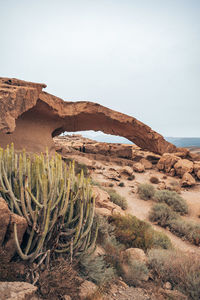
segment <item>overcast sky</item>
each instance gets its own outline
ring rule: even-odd
[[[52,0],[1,0],[0,5],[0,26],[1,30],[0,47],[0,76],[11,77],[37,82],[43,82],[48,84],[46,91],[66,100],[74,101],[83,100],[93,101],[135,117],[165,136],[180,136],[200,137],[200,0]]]

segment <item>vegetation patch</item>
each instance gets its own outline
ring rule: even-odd
[[[106,190],[110,197],[110,201],[111,201],[119,206],[124,210],[126,210],[128,208],[128,204],[126,198],[120,195],[113,189],[108,189]]]
[[[158,178],[154,176],[153,175],[150,179],[150,182],[154,184],[158,184],[160,182]]]
[[[176,251],[165,250],[151,249],[148,254],[148,259],[149,267],[153,272],[155,277],[160,280],[164,283],[169,282],[171,283],[173,288],[178,290],[187,295],[189,299],[198,300],[200,299],[200,259],[199,255],[191,254],[184,253]]]
[[[172,233],[196,245],[200,245],[200,224],[189,221],[183,220],[180,216],[180,215],[174,212],[167,204],[163,203],[159,203],[155,205],[154,205],[151,210],[149,216],[149,218],[151,222],[155,222],[159,225],[163,227],[168,227]]]
[[[148,200],[152,199],[155,193],[155,189],[153,185],[149,184],[140,184],[138,187],[138,193],[140,198],[144,200]]]
[[[156,247],[171,248],[171,243],[167,236],[161,235],[152,228],[151,225],[145,222],[138,219],[134,216],[130,215],[124,216],[118,215],[114,215],[109,218],[110,224],[114,226],[114,234],[118,242],[124,244],[126,248],[140,248],[144,250],[150,249]]]
[[[162,202],[165,203],[171,207],[174,211],[179,213],[183,215],[188,213],[188,206],[185,200],[178,194],[174,191],[165,190],[155,191],[154,199],[158,202]]]

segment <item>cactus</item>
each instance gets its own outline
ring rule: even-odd
[[[90,178],[84,178],[83,170],[77,177],[74,171],[74,162],[67,165],[62,161],[62,157],[57,154],[49,158],[48,151],[44,154],[30,156],[25,152],[18,154],[15,153],[13,144],[4,150],[0,148],[0,193],[7,202],[12,212],[16,213],[26,218],[28,226],[26,234],[26,242],[23,243],[23,249],[19,243],[17,233],[17,225],[14,223],[14,233],[16,245],[18,253],[23,260],[29,260],[33,262],[41,255],[49,251],[57,253],[67,253],[76,257],[94,249],[97,236],[98,228],[93,224],[95,201],[91,191]]]

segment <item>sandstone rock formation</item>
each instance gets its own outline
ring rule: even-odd
[[[15,253],[16,251],[16,246],[14,236],[14,223],[18,224],[17,225],[17,230],[19,242],[20,243],[22,242],[23,236],[27,227],[27,224],[26,219],[20,216],[15,214],[10,211],[6,202],[3,198],[0,198],[0,251],[0,255],[4,255],[4,260],[9,261]]]
[[[0,300],[40,300],[38,296],[36,295],[37,287],[29,283],[25,282],[0,282]]]
[[[54,151],[55,147],[52,137],[56,136],[63,132],[67,131],[71,132],[89,130],[101,131],[112,135],[123,136],[142,148],[161,154],[165,152],[172,152],[176,151],[176,147],[167,141],[159,134],[146,125],[134,118],[107,108],[96,103],[83,101],[75,102],[64,101],[41,90],[47,85],[28,82],[16,79],[0,78],[0,146],[4,147],[9,143],[14,142],[16,149],[26,148],[27,151],[38,152],[43,151],[48,147],[50,151]]]

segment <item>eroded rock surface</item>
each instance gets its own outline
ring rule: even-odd
[[[16,79],[0,78],[0,144],[3,148],[9,143],[14,142],[15,148],[20,150],[24,148],[28,151],[36,152],[45,151],[47,146],[51,152],[55,150],[55,146],[52,137],[56,136],[63,132],[67,131],[71,132],[89,130],[101,131],[110,134],[125,137],[143,149],[146,149],[156,153],[172,152],[176,151],[176,147],[172,144],[168,142],[159,134],[146,125],[139,121],[133,117],[109,109],[96,103],[84,101],[75,102],[65,101],[41,90],[47,86],[44,84],[37,84]]]

